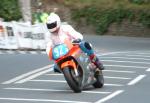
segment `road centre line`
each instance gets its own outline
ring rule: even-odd
[[[53,69],[54,68],[49,68],[49,69],[39,72],[28,77],[19,81],[15,82],[16,83],[23,83],[35,78],[39,76],[52,71]]]
[[[2,83],[3,84],[9,84],[24,78],[28,76],[41,71],[49,68],[53,66],[54,65],[49,65],[45,66],[41,68],[36,69],[27,73],[21,75],[9,80]]]
[[[112,72],[125,73],[137,73],[134,71],[127,71],[115,70],[109,70],[107,69],[102,71],[107,72]]]
[[[0,97],[0,100],[4,100],[15,101],[25,101],[38,102],[50,102],[63,103],[90,103],[92,102],[88,102],[74,101],[60,100],[56,100],[46,99],[34,99],[20,98],[8,98]]]
[[[101,99],[95,102],[96,103],[102,103],[109,100],[118,95],[122,93],[123,92],[125,91],[123,90],[117,90],[117,91]]]
[[[132,63],[145,64],[150,64],[150,62],[139,62],[129,61],[125,61],[117,60],[119,61],[115,60],[102,60],[100,61],[109,62],[119,62],[123,63],[122,62],[128,63]]]
[[[33,79],[35,80],[30,80],[28,81],[35,82],[46,82],[49,83],[47,82],[60,83],[68,83],[66,81],[62,80],[45,80]],[[121,84],[113,84],[105,83],[104,86],[125,86]]]
[[[133,85],[137,83],[145,77],[147,75],[140,75],[128,83],[128,85]]]
[[[11,90],[16,90],[29,91],[40,91],[53,92],[72,92],[72,90],[60,90],[56,89],[58,90],[54,89],[46,89],[32,88],[4,88],[2,89]],[[83,91],[81,92],[86,93],[99,94],[109,94],[112,92],[108,92],[94,91]]]
[[[138,60],[147,60],[148,61],[149,60],[150,62],[150,59],[142,58],[134,58],[124,57],[120,57],[116,56],[118,57],[101,57],[101,60],[106,59],[111,59],[109,58],[118,59],[125,59]]]

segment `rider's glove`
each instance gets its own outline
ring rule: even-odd
[[[75,39],[71,41],[73,42],[71,43],[76,44],[78,44],[83,40],[79,39]]]

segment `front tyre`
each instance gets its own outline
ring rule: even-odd
[[[76,93],[80,93],[82,91],[81,88],[79,81],[77,81],[77,78],[76,80],[74,70],[68,67],[65,67],[63,70],[64,76],[68,84],[72,90]]]
[[[92,85],[96,88],[102,88],[104,84],[104,79],[102,71],[97,71],[100,73],[95,73],[96,82]]]

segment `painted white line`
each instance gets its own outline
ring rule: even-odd
[[[37,52],[35,51],[30,51],[30,54],[37,54]]]
[[[43,80],[33,79],[35,80],[30,80],[28,81],[39,82],[48,82],[61,83],[66,83],[66,81],[60,80]]]
[[[42,51],[41,54],[46,54],[46,52],[44,51]]]
[[[123,86],[125,85],[119,84],[109,84],[105,83],[104,86],[115,86],[118,87]]]
[[[112,52],[100,54],[97,54],[97,56],[103,56],[110,55],[119,54],[128,53],[137,52],[141,52],[139,51],[122,51],[124,52],[120,51],[118,52]]]
[[[114,70],[102,70],[105,72],[112,72],[125,73],[136,73],[136,71],[126,71]]]
[[[32,88],[5,88],[3,89],[12,90],[16,90],[29,91],[42,91],[55,92],[72,92],[72,90],[62,90],[50,89],[46,89]],[[82,91],[83,93],[87,93],[100,94],[109,94],[112,92],[108,92],[94,91]]]
[[[142,55],[125,55],[128,56],[133,57],[131,56],[135,57],[139,57],[150,58],[150,56],[146,55],[148,56]]]
[[[149,67],[139,66],[133,66],[121,65],[105,65],[103,66],[110,67],[118,67],[131,68],[138,68],[143,69],[141,68],[145,69]]]
[[[119,62],[123,63],[123,62],[127,63],[131,63],[144,64],[150,64],[149,62],[140,62],[128,61],[121,61],[117,60],[119,61],[115,60],[102,60],[100,61],[107,62],[117,62],[121,63]]]
[[[43,80],[33,79],[35,80],[30,80],[28,81],[35,82],[47,82],[60,83],[68,83],[64,80]],[[104,86],[125,86],[121,84],[109,84],[105,83]]]
[[[150,68],[149,68],[145,71],[150,72]]]
[[[17,51],[21,54],[26,54],[26,51]]]
[[[63,103],[90,103],[92,102],[88,102],[76,101],[72,101],[62,100],[58,100],[44,99],[34,99],[20,98],[6,98],[0,97],[0,100],[4,100],[15,101],[25,101],[38,102],[50,102]]]
[[[23,83],[35,78],[39,76],[52,71],[54,69],[52,68],[45,70],[32,75],[26,78],[16,82],[14,83]]]
[[[119,90],[105,97],[104,98],[97,101],[94,103],[105,103],[103,102],[107,101],[120,94],[125,91],[123,90]]]
[[[9,84],[24,78],[28,76],[41,71],[49,68],[53,66],[54,65],[48,65],[43,67],[29,72],[21,75],[9,80],[2,83],[3,84]]]
[[[43,75],[52,76],[63,76],[63,74],[52,73],[50,74],[45,74]]]
[[[140,75],[128,83],[128,85],[134,85],[135,84],[144,78],[146,75]]]
[[[137,60],[145,60],[150,61],[150,59],[142,58],[136,58],[124,57],[101,57],[102,61],[104,59],[124,59]]]
[[[11,54],[15,53],[13,52],[15,51],[6,51],[6,53]]]
[[[145,52],[147,53],[134,53],[137,54],[145,54],[143,55],[147,54],[145,55],[150,55],[150,52]]]
[[[104,78],[113,79],[119,79],[128,80],[133,78],[120,77],[116,77],[104,76]]]
[[[108,76],[104,76],[104,78],[113,79],[121,79],[128,80],[133,78],[120,77],[114,77]],[[44,75],[51,76],[63,76],[63,74],[46,74]]]

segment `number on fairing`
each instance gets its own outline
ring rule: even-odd
[[[65,44],[61,44],[53,48],[53,59],[57,59],[61,57],[62,56],[63,56],[68,53],[69,49],[68,48]]]

